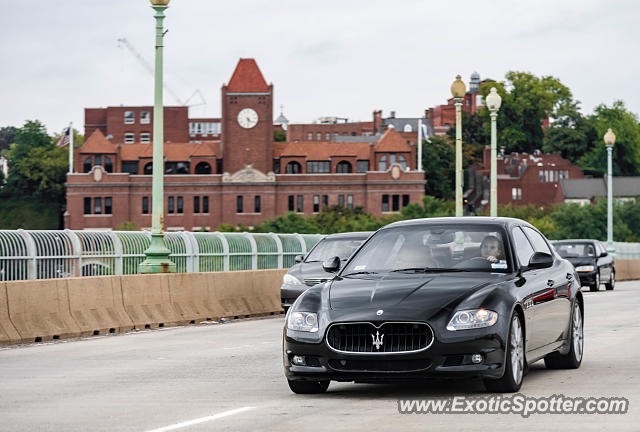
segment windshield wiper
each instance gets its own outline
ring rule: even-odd
[[[343,275],[340,276],[342,277],[346,277],[355,275],[368,274],[377,274],[377,272],[369,271],[359,271],[357,272],[350,273]]]
[[[444,268],[417,267],[407,268],[392,270],[389,272],[407,272],[412,271],[416,273],[420,272],[423,273],[428,273],[451,272],[458,272],[473,271],[468,269]]]

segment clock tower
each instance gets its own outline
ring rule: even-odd
[[[273,93],[273,85],[268,85],[254,59],[240,59],[228,84],[222,86],[222,121],[223,171],[232,174],[242,169],[247,165],[252,164],[254,168],[264,173],[272,171],[273,163],[273,113],[272,109]]]

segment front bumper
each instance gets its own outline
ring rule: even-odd
[[[597,271],[593,270],[595,271],[587,272],[577,272],[580,282],[581,286],[590,286],[594,284],[595,284],[596,277]]]
[[[504,371],[505,345],[501,338],[496,334],[486,333],[481,336],[471,334],[469,338],[456,337],[455,342],[442,342],[436,338],[426,350],[414,353],[358,354],[348,354],[335,352],[328,347],[324,339],[319,343],[306,343],[285,335],[283,358],[286,378],[290,380],[325,380],[371,382],[376,381],[402,381],[437,377],[476,377],[498,378],[502,376]],[[303,366],[291,364],[293,355],[304,356],[307,364]],[[471,363],[472,354],[482,354],[484,360],[478,364]]]

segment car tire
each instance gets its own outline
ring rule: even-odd
[[[490,392],[497,393],[511,393],[519,391],[521,387],[525,373],[526,365],[524,350],[524,333],[520,318],[515,312],[511,319],[507,343],[507,350],[503,377],[496,379],[484,379],[485,388]]]
[[[590,287],[590,291],[595,292],[599,291],[601,282],[600,277],[599,271],[598,270],[595,276],[595,280],[594,282]]]
[[[327,389],[330,383],[330,380],[322,381],[310,381],[292,380],[288,380],[288,384],[291,390],[292,391],[297,394],[315,394],[324,393]]]
[[[611,273],[610,280],[609,282],[605,284],[606,290],[614,290],[615,286],[615,271],[612,271]]]
[[[570,349],[568,353],[563,355],[557,352],[548,355],[544,358],[545,366],[549,369],[576,369],[580,367],[583,356],[584,342],[582,311],[578,302],[575,300],[571,317],[571,328]]]

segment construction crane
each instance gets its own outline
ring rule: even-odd
[[[197,89],[184,101],[165,83],[163,83],[163,87],[180,106],[197,106],[204,105],[207,103],[201,91]],[[123,46],[129,50],[129,51],[152,76],[154,75],[154,69],[126,38],[117,39],[119,49],[124,47]],[[198,103],[188,104],[197,95],[201,101]]]

